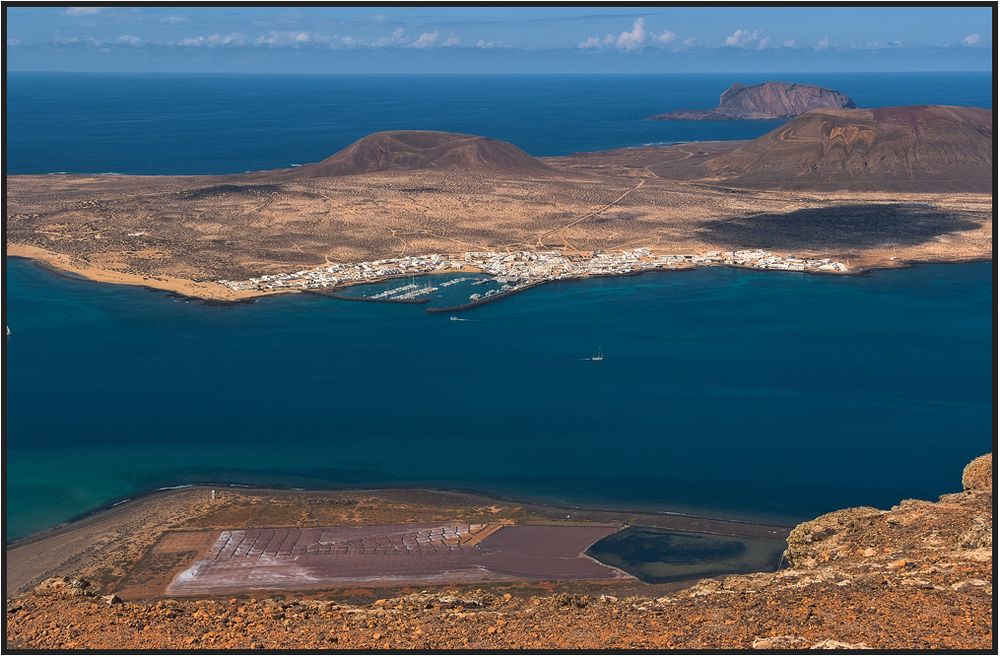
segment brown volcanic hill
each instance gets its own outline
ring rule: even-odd
[[[657,120],[717,120],[740,119],[769,119],[793,117],[815,109],[851,109],[857,107],[851,98],[839,92],[817,86],[770,81],[748,87],[738,83],[733,85],[721,94],[719,106],[712,110],[683,110],[651,117]]]
[[[555,171],[510,143],[474,135],[433,131],[388,131],[370,134],[320,162],[300,167],[286,174],[292,178],[310,178],[343,176],[377,172],[406,171],[429,169],[464,172],[490,176],[513,177],[557,175]]]
[[[772,131],[732,151],[707,160],[701,165],[706,175],[735,183],[789,188],[888,189],[919,191],[988,191],[992,189],[993,145],[992,112],[980,108],[945,106],[906,106],[859,110],[815,110],[802,115]]]

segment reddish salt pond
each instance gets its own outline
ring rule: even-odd
[[[617,531],[619,527],[594,525],[571,526],[476,524],[435,524],[295,529],[290,528],[225,530],[219,533],[205,556],[175,576],[165,591],[170,595],[203,595],[255,590],[315,589],[348,584],[470,583],[498,581],[579,580],[605,580],[631,577],[584,554],[591,545]]]

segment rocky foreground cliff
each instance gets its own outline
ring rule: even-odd
[[[802,524],[792,531],[786,556],[791,567],[778,572],[716,578],[663,597],[626,597],[574,592],[517,595],[479,590],[433,590],[358,605],[327,599],[237,597],[217,600],[164,600],[124,603],[114,595],[102,595],[88,582],[68,576],[48,579],[27,595],[7,601],[7,648],[176,649],[354,649],[711,648],[806,649],[811,648],[988,649],[992,646],[993,552],[993,517],[992,454],[975,459],[963,472],[963,492],[942,496],[938,502],[906,500],[888,511],[863,507],[834,512]]]

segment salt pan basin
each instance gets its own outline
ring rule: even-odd
[[[206,555],[175,576],[165,591],[170,595],[207,595],[255,590],[290,590],[317,589],[356,584],[467,583],[502,581],[579,580],[612,580],[632,577],[618,569],[599,562],[584,553],[592,544],[619,530],[615,526],[583,525],[578,526],[478,524],[432,524],[371,526],[367,527],[230,529],[221,531]]]

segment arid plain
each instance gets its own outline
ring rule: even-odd
[[[903,115],[855,110],[813,111],[752,142],[703,142],[536,159],[505,142],[452,133],[394,132],[373,134],[319,163],[291,169],[222,176],[37,175],[8,177],[8,254],[38,259],[97,280],[143,285],[205,298],[236,299],[261,292],[232,290],[217,282],[344,263],[436,253],[453,254],[474,251],[555,251],[577,253],[645,248],[657,254],[697,254],[715,250],[764,249],[783,256],[831,258],[846,264],[848,273],[915,262],[985,259],[992,257],[992,119],[987,111],[961,108],[925,108]]]

